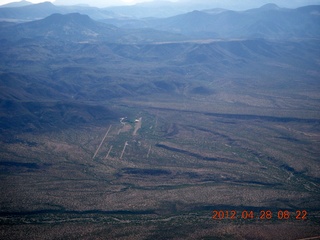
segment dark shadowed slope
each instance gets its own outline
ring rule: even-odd
[[[26,121],[19,115],[24,115],[29,112],[24,102],[32,102],[40,107],[42,112],[46,112],[46,102],[58,102],[77,108],[80,101],[83,105],[104,105],[109,102],[124,99],[158,98],[163,99],[182,99],[195,101],[205,99],[209,102],[223,101],[244,107],[257,106],[277,109],[275,113],[288,109],[303,109],[314,113],[319,106],[316,94],[319,89],[318,78],[319,74],[317,61],[319,54],[319,40],[276,42],[259,39],[253,40],[241,40],[219,41],[208,43],[134,44],[134,45],[99,42],[83,43],[57,41],[49,38],[45,41],[32,40],[14,43],[4,43],[0,49],[1,58],[0,63],[0,70],[2,111],[3,126],[9,126],[12,121]],[[18,116],[13,119],[6,107],[8,103],[17,107],[13,114]],[[55,105],[50,104],[48,112],[52,112]],[[80,108],[76,112],[81,116],[84,108]],[[261,100],[255,102],[255,97]]]

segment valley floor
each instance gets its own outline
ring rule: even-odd
[[[129,239],[299,239],[320,236],[319,221],[320,214],[319,161],[318,153],[320,132],[318,119],[238,114],[211,113],[177,108],[164,108],[159,105],[147,106],[138,103],[132,104],[122,103],[118,110],[123,112],[123,118],[111,121],[103,126],[84,126],[62,130],[15,134],[2,139],[1,148],[1,197],[0,234],[2,239],[21,239],[23,235],[35,239],[43,239],[44,234],[50,239],[64,238]],[[286,220],[282,215],[285,210],[289,214]],[[229,215],[233,211],[237,212],[234,219]],[[221,213],[216,216],[215,210]]]

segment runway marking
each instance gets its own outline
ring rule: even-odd
[[[111,145],[107,154],[105,158],[106,160],[108,158],[111,151],[113,147],[113,145]]]
[[[147,158],[149,158],[149,156],[151,149],[151,144],[150,146],[147,154]]]
[[[104,137],[101,142],[94,155],[92,158],[92,160],[95,158],[98,152],[102,145],[110,130],[112,125],[110,125]]]
[[[320,236],[315,236],[317,237],[312,237],[308,238],[298,239],[299,240],[309,240],[316,239],[320,239]]]
[[[124,147],[121,153],[120,159],[122,159],[126,146],[130,144],[127,143],[127,140],[124,145]]]

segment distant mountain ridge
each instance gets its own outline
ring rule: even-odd
[[[189,37],[200,38],[264,38],[275,39],[298,38],[316,38],[320,37],[320,13],[320,5],[308,6],[295,9],[291,9],[281,8],[274,4],[268,4],[259,8],[242,11],[233,11],[221,9],[215,10],[195,11],[163,19],[146,19],[133,21],[129,19],[127,20],[107,19],[103,22],[113,24],[119,27],[134,28],[150,28],[182,34]]]
[[[0,25],[0,39],[5,39],[11,41],[18,41],[22,39],[47,39],[63,41],[82,42],[90,42],[95,41],[119,43],[151,42],[158,41],[171,41],[182,40],[182,36],[175,34],[150,29],[146,30],[125,29],[121,29],[112,25],[95,21],[88,16],[78,13],[63,14],[55,13],[43,19],[14,25],[10,24],[4,24]]]
[[[99,38],[101,33],[104,32],[106,36],[110,33],[115,34],[114,31],[117,27],[111,27],[106,24],[100,23],[94,21],[86,15],[75,13],[64,15],[59,13],[55,13],[43,19],[35,21],[19,24],[15,26],[8,28],[4,29],[4,35],[7,39],[16,40],[23,38],[49,38],[70,40],[74,41],[78,41],[86,39],[86,38],[95,39]]]
[[[52,12],[56,12],[40,20],[32,21],[15,25],[9,24],[0,24],[1,39],[14,40],[25,38],[52,38],[61,40],[76,41],[100,41],[129,43],[148,42],[183,41],[210,39],[230,39],[239,38],[243,39],[262,38],[267,39],[320,38],[320,5],[302,7],[295,9],[291,9],[281,8],[274,4],[268,4],[256,9],[252,9],[244,11],[235,11],[220,9],[201,11],[196,10],[188,13],[166,18],[130,19],[108,18],[103,21],[95,21],[87,15],[78,13],[78,12],[65,14],[60,12],[62,9],[48,2],[45,3],[15,8],[6,8],[20,16],[20,12],[24,12],[27,8],[30,12],[34,11],[38,13],[38,9],[44,9],[40,12],[44,15]]]
[[[203,98],[224,99],[224,91],[243,89],[252,93],[270,91],[277,90],[279,94],[293,92],[298,95],[301,89],[316,91],[319,87],[319,28],[320,6],[308,6],[296,9],[283,9],[271,4],[260,8],[243,11],[234,11],[219,9],[195,11],[164,19],[113,19],[113,25],[93,20],[90,16],[78,12],[72,13],[54,13],[42,19],[18,24],[6,22],[0,23],[0,80],[2,90],[0,94],[0,107],[4,116],[1,121],[2,126],[13,126],[28,128],[30,121],[36,128],[49,126],[53,123],[62,126],[73,121],[86,122],[105,117],[105,109],[101,107],[107,102],[124,98],[142,98],[148,96],[156,98],[199,99]],[[50,3],[35,6],[49,12],[62,10]],[[90,113],[93,105],[100,108],[95,108],[99,114],[95,117]],[[28,9],[37,12],[33,5],[16,9]],[[73,112],[70,116],[64,112]],[[69,111],[61,111],[64,107]],[[314,105],[319,104],[314,100]]]
[[[9,3],[7,4],[1,5],[0,8],[5,7],[21,7],[33,4],[32,2],[29,2],[25,0],[21,0],[23,1]]]
[[[49,2],[44,2],[42,3],[36,4],[32,4],[19,7],[10,7],[0,8],[0,19],[15,19],[19,21],[27,21],[39,19],[44,18],[54,13],[62,13],[62,11],[56,6]]]
[[[107,8],[118,15],[121,15],[127,18],[146,18],[151,17],[162,18],[171,17],[179,14],[183,14],[194,10],[203,11],[214,8],[227,9],[235,11],[244,11],[248,9],[253,9],[258,8],[261,6],[270,4],[269,7],[278,5],[292,9],[297,8],[303,6],[303,1],[298,1],[276,0],[268,2],[264,0],[243,0],[239,1],[233,0],[227,0],[223,1],[217,0],[199,0],[195,1],[183,0],[178,1],[153,1],[141,3],[131,6],[111,7]],[[312,5],[319,4],[319,0],[310,0],[304,5]],[[273,4],[274,1],[277,4]]]
[[[77,12],[83,14],[89,15],[92,18],[97,19],[101,19],[106,18],[115,17],[115,14],[110,11],[105,9],[101,9],[93,7],[75,6],[57,6],[49,2],[45,2],[37,4],[30,4],[19,7],[14,7],[10,4],[8,7],[4,7],[0,8],[0,19],[4,20],[9,19],[13,19],[17,21],[25,21],[36,20],[44,18],[55,13],[65,14]]]

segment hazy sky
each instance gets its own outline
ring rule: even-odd
[[[46,0],[53,3],[64,5],[69,4],[67,5],[80,4],[87,4],[93,6],[111,6],[120,5],[133,4],[143,2],[154,1],[152,0]],[[1,5],[12,2],[18,2],[21,0],[0,0],[0,5]],[[45,0],[27,0],[28,2],[37,3],[44,2]]]
[[[320,4],[320,0],[167,0],[165,1],[178,2],[192,2],[196,3],[200,2],[212,5],[216,4],[218,8],[219,7],[237,6],[243,8],[248,8],[255,7],[258,5],[262,5],[266,3],[272,2],[277,4],[282,7],[299,6],[314,4]],[[87,4],[93,6],[97,6],[101,7],[121,5],[129,5],[137,3],[146,2],[160,2],[165,0],[49,0],[57,5],[62,5]],[[0,0],[0,5],[2,5],[11,2],[17,2],[21,0]],[[30,2],[35,3],[43,2],[45,0],[26,0]]]

